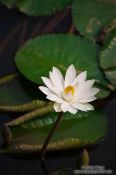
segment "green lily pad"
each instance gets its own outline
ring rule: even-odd
[[[32,16],[36,16],[49,15],[57,11],[63,10],[64,8],[70,4],[71,0],[48,0],[50,1],[46,0],[20,0],[15,3],[15,6],[19,8],[20,10],[20,11]],[[14,3],[14,0],[0,0],[0,2],[1,2],[6,5],[7,5],[10,9]]]
[[[105,38],[104,36],[103,45],[104,49],[110,45],[108,44],[110,44],[112,39],[116,36],[116,30],[114,30],[106,34]]]
[[[88,79],[95,79],[102,83],[106,85],[108,83],[107,82],[104,78],[98,65],[96,55],[97,50],[97,46],[86,40],[86,39],[71,35],[62,35],[58,34],[60,35],[54,35],[38,37],[34,39],[29,40],[16,54],[15,61],[16,61],[16,65],[20,72],[28,79],[38,84],[42,84],[41,76],[48,76],[49,71],[51,70],[53,66],[57,67],[64,73],[70,64],[74,64],[78,72],[79,71],[83,71],[87,70],[88,72]]]
[[[114,33],[114,30],[113,33],[110,34],[105,41],[104,47],[100,54],[100,63],[101,67],[104,71],[106,78],[114,85],[116,85],[116,29]],[[113,36],[112,38],[111,40],[111,36]]]
[[[99,84],[95,84],[96,87],[100,89],[101,90],[97,93],[99,94],[96,94],[96,97],[99,99],[103,99],[109,96],[112,90],[109,90],[109,88],[101,85]]]
[[[72,115],[68,113],[66,113],[58,128],[54,133],[52,138],[51,141],[48,146],[47,151],[56,151],[70,149],[78,148],[93,144],[94,144],[102,139],[106,133],[107,129],[107,123],[106,119],[103,114],[93,111],[91,112],[80,112],[75,115]],[[10,152],[14,151],[19,152],[33,152],[40,151],[45,140],[54,123],[54,118],[53,123],[49,122],[45,124],[45,120],[49,120],[52,120],[52,118],[56,117],[57,113],[53,113],[51,118],[50,116],[52,115],[43,116],[46,118],[39,119],[37,124],[37,120],[33,125],[34,127],[30,127],[32,124],[29,126],[29,120],[26,124],[20,125],[16,127],[11,127],[11,129],[13,136],[11,145],[10,149],[6,150],[6,151]],[[43,121],[43,124],[39,124],[42,123]]]
[[[85,0],[87,1],[79,0],[74,0],[73,3],[73,17],[74,23],[76,27],[80,32],[81,33],[89,38],[96,38],[96,37],[103,27],[108,23],[113,20],[116,16],[116,1],[114,0]]]
[[[7,83],[0,85],[0,105],[16,105],[25,103],[31,101],[31,100],[39,98],[40,100],[40,94],[37,87],[32,84],[34,83],[30,83],[30,82],[26,80],[21,78],[22,77],[18,77],[13,80]]]

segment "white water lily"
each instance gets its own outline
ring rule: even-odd
[[[43,93],[47,95],[47,97],[46,98],[54,102],[54,110],[57,112],[61,112],[61,111],[65,112],[69,111],[68,112],[75,114],[79,111],[77,110],[85,111],[94,110],[93,106],[87,102],[91,102],[95,100],[96,99],[95,95],[99,92],[99,89],[94,87],[92,87],[95,81],[96,80],[87,80],[86,82],[87,72],[85,71],[76,76],[76,71],[74,66],[72,65],[70,65],[66,72],[65,79],[64,79],[60,70],[55,67],[53,67],[52,71],[49,72],[49,78],[43,77],[42,78],[42,79],[44,83],[47,87],[41,86],[39,88]]]

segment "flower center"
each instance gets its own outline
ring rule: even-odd
[[[74,87],[72,86],[67,86],[64,90],[63,94],[63,98],[68,101],[69,101],[73,98],[74,94]]]

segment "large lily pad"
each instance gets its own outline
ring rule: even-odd
[[[68,113],[65,114],[64,118],[61,122],[58,129],[55,132],[49,145],[47,150],[50,151],[56,151],[61,150],[78,148],[89,145],[94,144],[104,137],[105,134],[107,130],[107,123],[106,118],[102,114],[98,112],[93,111],[91,112],[81,112],[76,114],[78,115],[72,115]],[[33,127],[29,127],[32,126],[32,122],[29,126],[29,121],[25,124],[14,127],[11,128],[13,134],[12,145],[9,149],[5,151],[11,152],[15,150],[17,152],[33,152],[40,151],[41,148],[54,122],[54,117],[56,118],[57,113],[53,113],[51,117],[50,118],[50,114],[47,116],[43,116],[45,117],[44,121],[43,119],[36,119],[36,123],[37,124],[33,123]],[[53,121],[45,123],[45,119],[47,121]]]
[[[111,32],[105,40],[104,45],[104,47],[100,54],[100,64],[102,69],[103,69],[107,79],[114,85],[116,85],[116,30],[112,32]]]
[[[58,34],[60,35],[54,35],[38,37],[34,39],[29,40],[16,54],[16,59],[15,57],[16,64],[21,73],[27,78],[32,81],[38,84],[42,83],[41,76],[48,76],[48,73],[52,68],[54,66],[58,67],[62,72],[65,72],[67,68],[70,64],[74,64],[78,72],[79,71],[83,71],[87,70],[88,72],[88,78],[92,78],[102,82],[103,83],[107,84],[107,83],[103,77],[101,72],[98,66],[97,60],[96,58],[97,46],[86,40],[86,39],[71,35],[62,35]]]
[[[113,20],[116,16],[116,1],[114,0],[85,0],[87,1],[81,0],[74,0],[73,3],[73,17],[74,23],[76,27],[81,33],[85,35],[89,38],[95,38],[102,28],[108,23]]]
[[[69,3],[70,5],[71,0],[48,0],[50,1],[46,0],[20,0],[21,1],[16,1],[15,5],[15,6],[19,8],[20,10],[21,11],[29,15],[34,16],[48,15],[54,13],[56,11],[58,11],[64,9]],[[1,2],[6,5],[10,8],[14,3],[15,1],[13,0],[0,0],[0,2]]]

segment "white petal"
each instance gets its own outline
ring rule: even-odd
[[[62,75],[60,71],[55,67],[53,67],[53,71],[51,72],[50,73],[50,78],[52,81],[52,82],[56,88],[60,91],[63,91],[64,87],[64,80]]]
[[[88,89],[90,89],[93,85],[95,81],[96,80],[86,80],[88,81],[80,82],[79,83],[78,90],[78,94],[83,94],[83,93],[88,91]]]
[[[92,97],[84,98],[78,98],[77,101],[82,103],[91,102],[97,99],[95,96],[90,96]]]
[[[73,65],[70,65],[66,72],[65,79],[65,87],[66,87],[72,84],[73,81],[76,76],[76,71]]]
[[[41,77],[45,85],[54,93],[58,95],[60,95],[56,88],[54,86],[51,80],[46,77]]]
[[[53,67],[53,72],[56,77],[56,78],[59,82],[60,86],[62,86],[64,89],[64,79],[62,74],[59,69],[58,69],[55,67]]]
[[[71,103],[71,105],[79,110],[83,111],[94,110],[94,108],[91,104],[87,103]]]
[[[52,72],[50,70],[49,75],[49,79],[50,79],[53,86],[54,86],[54,77]]]
[[[83,71],[85,72],[82,72],[74,79],[73,84],[80,82],[85,81],[87,76],[87,71]]]
[[[77,109],[82,111],[86,111],[86,109],[84,105],[80,103],[71,103],[73,107],[77,108]]]
[[[93,78],[92,80],[88,80],[85,82],[87,87],[90,88],[92,87],[95,82],[95,80]]]
[[[52,93],[52,91],[48,89],[49,88],[42,86],[37,87],[45,94],[48,95]]]
[[[70,113],[75,114],[79,111],[75,108],[71,106],[70,106],[68,110]]]
[[[67,111],[73,114],[76,114],[77,113],[77,109],[72,106],[67,102],[64,102],[61,106],[61,108],[63,112],[67,112]]]
[[[53,90],[53,84],[52,84],[51,80],[46,77],[41,77],[45,85],[51,90]]]
[[[94,108],[91,104],[87,103],[86,102],[86,106],[87,110],[94,110]]]
[[[66,102],[62,103],[61,108],[63,112],[67,112],[69,107],[68,103],[64,103]]]
[[[91,95],[96,95],[100,90],[101,89],[95,88],[91,88],[90,91],[91,91]]]
[[[85,92],[79,94],[77,93],[78,98],[88,98],[95,95],[99,92],[99,89],[97,88],[91,88],[86,90],[85,91]]]
[[[101,89],[95,88],[90,88],[88,91],[88,93],[87,91],[85,95],[89,94],[88,95],[88,96],[92,96],[97,94],[100,90]]]
[[[61,112],[62,111],[61,106],[62,105],[58,103],[54,103],[54,108],[56,112]]]
[[[80,84],[76,83],[72,86],[74,86],[74,96],[75,98],[78,94],[78,89],[79,85]]]
[[[63,103],[64,102],[63,99],[62,99],[56,95],[54,94],[49,94],[46,98],[52,101],[59,103]]]

